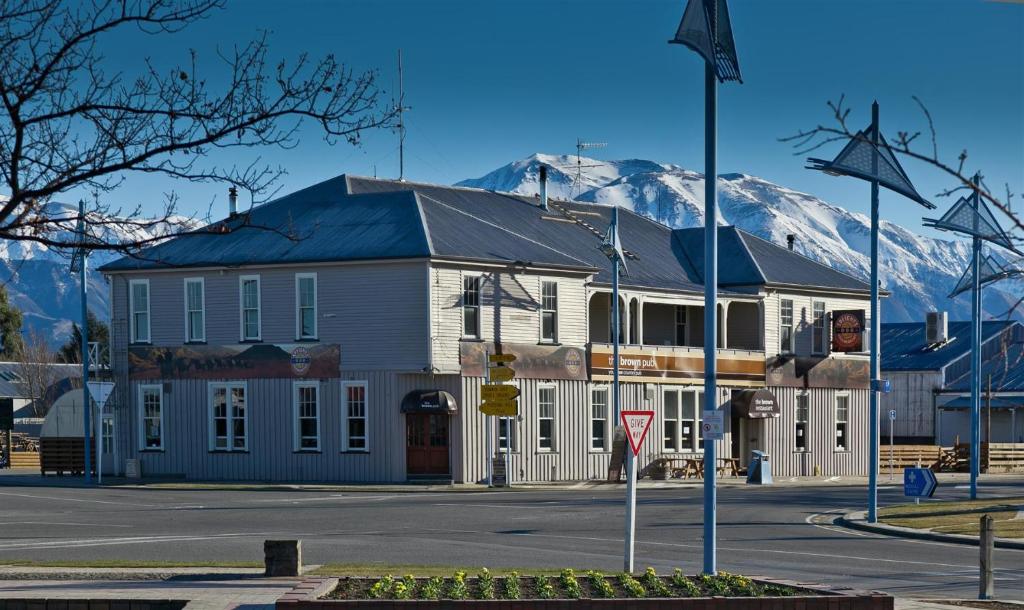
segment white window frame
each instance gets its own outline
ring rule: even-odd
[[[662,406],[660,415],[662,423],[661,451],[665,453],[698,454],[703,452],[703,433],[701,427],[701,423],[703,411],[703,387],[673,387],[662,389]],[[691,446],[684,446],[684,435],[683,428],[684,422],[689,421],[683,414],[682,396],[687,393],[692,394],[694,399],[693,440]],[[665,396],[671,393],[677,395],[677,410],[675,418],[671,419],[667,417],[667,410]],[[675,421],[675,432],[671,440],[672,448],[665,448],[666,432],[665,421]]]
[[[115,452],[115,434],[114,429],[115,423],[113,415],[105,414],[101,416],[101,452],[106,455],[113,455]],[[161,441],[162,439],[162,427],[161,429]],[[162,406],[161,411],[162,414]]]
[[[151,309],[152,297],[149,279],[133,279],[129,281],[129,326],[131,343],[151,343],[152,339],[152,324]],[[146,337],[143,339],[139,337],[136,327],[135,318],[136,317],[134,287],[137,285],[144,285],[146,289]]]
[[[294,430],[293,437],[293,452],[317,452],[321,451],[322,407],[320,385],[319,381],[294,381],[293,386],[293,426]],[[316,433],[315,437],[303,437],[301,423],[303,418],[300,411],[300,395],[302,389],[314,389],[315,409]],[[302,443],[307,438],[315,438],[315,446],[305,448]]]
[[[835,435],[833,439],[834,452],[849,452],[851,441],[850,435],[851,429],[849,418],[851,403],[849,393],[837,393],[834,398],[833,414],[834,428]],[[845,424],[844,432],[845,446],[841,446],[837,443],[839,428],[840,423]],[[846,412],[844,421],[839,419],[839,407],[840,399],[845,399]]]
[[[558,451],[558,445],[556,441],[557,433],[557,418],[558,398],[557,385],[549,383],[540,383],[537,388],[537,447],[538,452],[550,453]],[[542,416],[541,405],[541,392],[549,389],[552,393],[551,410],[550,415],[546,417]],[[549,447],[541,447],[541,422],[546,420],[551,421],[549,441]]]
[[[558,307],[558,282],[554,280],[541,280],[540,319],[540,342],[551,344],[558,343],[559,330],[558,327],[559,322]],[[544,290],[546,286],[552,286],[554,289],[553,300],[554,298],[554,308],[548,308],[546,307]],[[544,337],[544,322],[545,314],[551,314],[553,318],[552,331],[552,337]]]
[[[299,273],[295,274],[295,316],[296,320],[295,335],[296,340],[318,340],[318,282],[317,273],[311,272],[309,273]],[[301,298],[301,281],[306,279],[311,279],[313,283],[313,302],[312,306],[313,314],[313,327],[311,335],[302,335],[302,320],[301,315],[302,311]]]
[[[240,338],[240,342],[257,342],[262,340],[262,307],[261,280],[260,275],[243,275],[239,277],[239,306]],[[256,281],[256,294],[257,302],[256,306],[257,318],[257,334],[253,337],[247,337],[245,331],[245,317],[244,286],[247,281]]]
[[[368,380],[349,380],[341,382],[341,401],[342,451],[347,452],[370,453],[370,397]],[[364,424],[363,447],[351,447],[349,432],[348,391],[349,387],[362,387],[364,391],[364,410],[362,418]]]
[[[519,452],[518,443],[517,417],[496,417],[495,429],[495,442],[497,446],[497,450],[499,454],[509,453],[509,448],[502,446],[501,433],[501,428],[502,424],[506,425],[511,433],[511,452],[514,454]]]
[[[248,391],[247,382],[210,382],[208,386],[207,407],[208,445],[210,452],[246,452],[250,449],[248,443],[250,404],[250,395]],[[226,396],[226,446],[222,448],[216,447],[216,430],[214,414],[214,392],[219,389],[224,389]],[[233,414],[233,406],[231,402],[232,389],[242,389],[244,400],[244,414],[242,418],[244,429],[243,446],[235,447],[234,423],[236,419]]]
[[[201,277],[192,277],[190,278],[185,278],[183,283],[184,289],[185,339],[185,343],[202,343],[206,341],[205,290],[205,278]],[[198,311],[202,318],[201,331],[201,336],[191,337],[191,327],[190,314],[198,310],[190,310],[189,305],[189,284],[200,284],[200,291],[201,305]]]
[[[793,298],[780,298],[779,303],[779,324],[778,328],[779,346],[779,352],[782,354],[795,354],[795,304]],[[789,324],[784,324],[784,304],[788,301],[790,311]],[[784,345],[784,337],[783,328],[789,326],[789,346]]]
[[[165,419],[165,413],[163,395],[163,386],[160,384],[144,384],[137,387],[137,410],[138,414],[139,446],[139,451],[160,451],[164,450]],[[158,446],[147,446],[146,441],[145,423],[146,421],[144,397],[147,391],[155,391],[159,397],[160,442]]]
[[[590,419],[588,447],[590,452],[605,452],[609,451],[609,436],[611,412],[610,388],[606,385],[599,385],[591,388],[590,393]],[[600,403],[595,403],[594,396],[598,393],[604,394],[604,410],[603,417],[599,420],[594,417],[596,406]],[[595,446],[594,425],[596,421],[604,421],[604,427],[600,447]]]
[[[460,307],[461,327],[460,331],[462,337],[468,339],[482,339],[482,307],[483,275],[478,273],[467,273],[462,274],[460,290],[460,301],[462,306]],[[473,279],[477,284],[477,304],[473,306],[466,305],[466,279]],[[466,333],[466,309],[475,306],[476,312],[476,327],[474,335]]]
[[[805,453],[810,451],[809,436],[810,405],[810,393],[805,391],[797,391],[794,406],[794,442],[793,451],[801,453]],[[803,448],[798,445],[800,437],[799,433],[801,429],[800,424],[803,424]],[[804,419],[800,419],[801,413],[801,409],[803,412]],[[801,400],[805,402],[801,408]]]
[[[828,318],[827,304],[821,300],[812,300],[811,305],[811,329],[812,351],[812,355],[824,355],[828,353],[828,333],[827,316]],[[817,341],[814,336],[818,329],[818,320],[816,316],[815,306],[821,305],[821,326],[820,328],[821,334]]]
[[[679,346],[683,346],[687,345],[688,339],[688,327],[689,317],[688,306],[684,305],[675,305],[674,308],[674,345]]]

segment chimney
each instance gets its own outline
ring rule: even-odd
[[[545,165],[541,165],[539,169],[540,191],[540,207],[543,211],[548,209],[547,179],[547,168]]]
[[[787,234],[786,238],[789,251],[793,251],[794,250],[794,246],[796,237],[795,234]]]
[[[234,185],[229,188],[228,198],[229,208],[229,215],[234,217],[237,213],[237,189]]]

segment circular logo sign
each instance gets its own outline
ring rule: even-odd
[[[293,370],[296,374],[301,376],[306,374],[310,367],[312,358],[308,349],[304,347],[300,346],[292,350],[290,357],[290,363]]]
[[[574,349],[568,349],[565,356],[564,363],[566,369],[569,374],[574,377],[578,376],[582,372],[583,364],[583,357],[581,351]]]
[[[834,330],[835,351],[858,351],[861,347],[861,335],[862,329],[860,319],[855,313],[845,312],[839,314],[835,319],[833,324]]]

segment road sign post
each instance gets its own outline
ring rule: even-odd
[[[635,505],[636,501],[636,456],[638,455],[654,417],[654,410],[621,410],[620,416],[631,450],[627,464],[627,495],[624,560],[624,572],[633,574],[634,566]]]
[[[896,410],[892,408],[889,412],[890,442],[890,454],[889,459],[890,481],[893,481],[894,477],[894,423],[896,419]]]
[[[928,498],[932,497],[937,487],[937,480],[930,468],[912,467],[904,468],[904,495],[907,497],[913,497],[917,498],[924,497]]]

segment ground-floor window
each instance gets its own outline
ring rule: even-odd
[[[552,385],[543,385],[538,387],[538,446],[541,451],[550,451],[554,450],[555,411],[555,402],[556,388]]]
[[[112,454],[114,449],[114,420],[112,416],[104,416],[102,420],[102,452],[106,454]]]
[[[845,451],[849,449],[848,438],[849,395],[837,395],[835,399],[835,449],[838,451]]]
[[[663,423],[663,450],[671,452],[693,452],[703,450],[703,434],[700,428],[700,412],[704,394],[702,390],[690,389],[666,389],[663,396],[664,400],[662,417]]]
[[[368,417],[367,413],[368,399],[368,384],[364,381],[347,381],[342,384],[343,403],[342,407],[343,417],[343,447],[348,451],[368,451]]]
[[[141,432],[140,437],[142,450],[158,450],[163,449],[162,435],[163,431],[162,385],[141,385],[139,389],[139,403]]]
[[[592,450],[599,451],[607,450],[609,409],[609,392],[607,388],[593,388],[591,392],[591,437],[590,446]]]
[[[320,413],[319,396],[319,382],[302,381],[294,383],[293,407],[295,419],[295,426],[294,451],[314,451],[319,449],[320,434],[319,417]]]
[[[233,382],[231,383],[211,383],[209,410],[210,449],[214,451],[244,451],[248,450],[247,435],[247,399],[246,386],[244,382]]]
[[[499,451],[508,451],[511,443],[511,451],[516,451],[517,444],[515,423],[514,418],[500,417],[497,422],[498,428],[498,447]]]
[[[795,445],[794,447],[796,451],[808,451],[808,430],[809,408],[809,395],[805,392],[796,394],[795,415]]]

